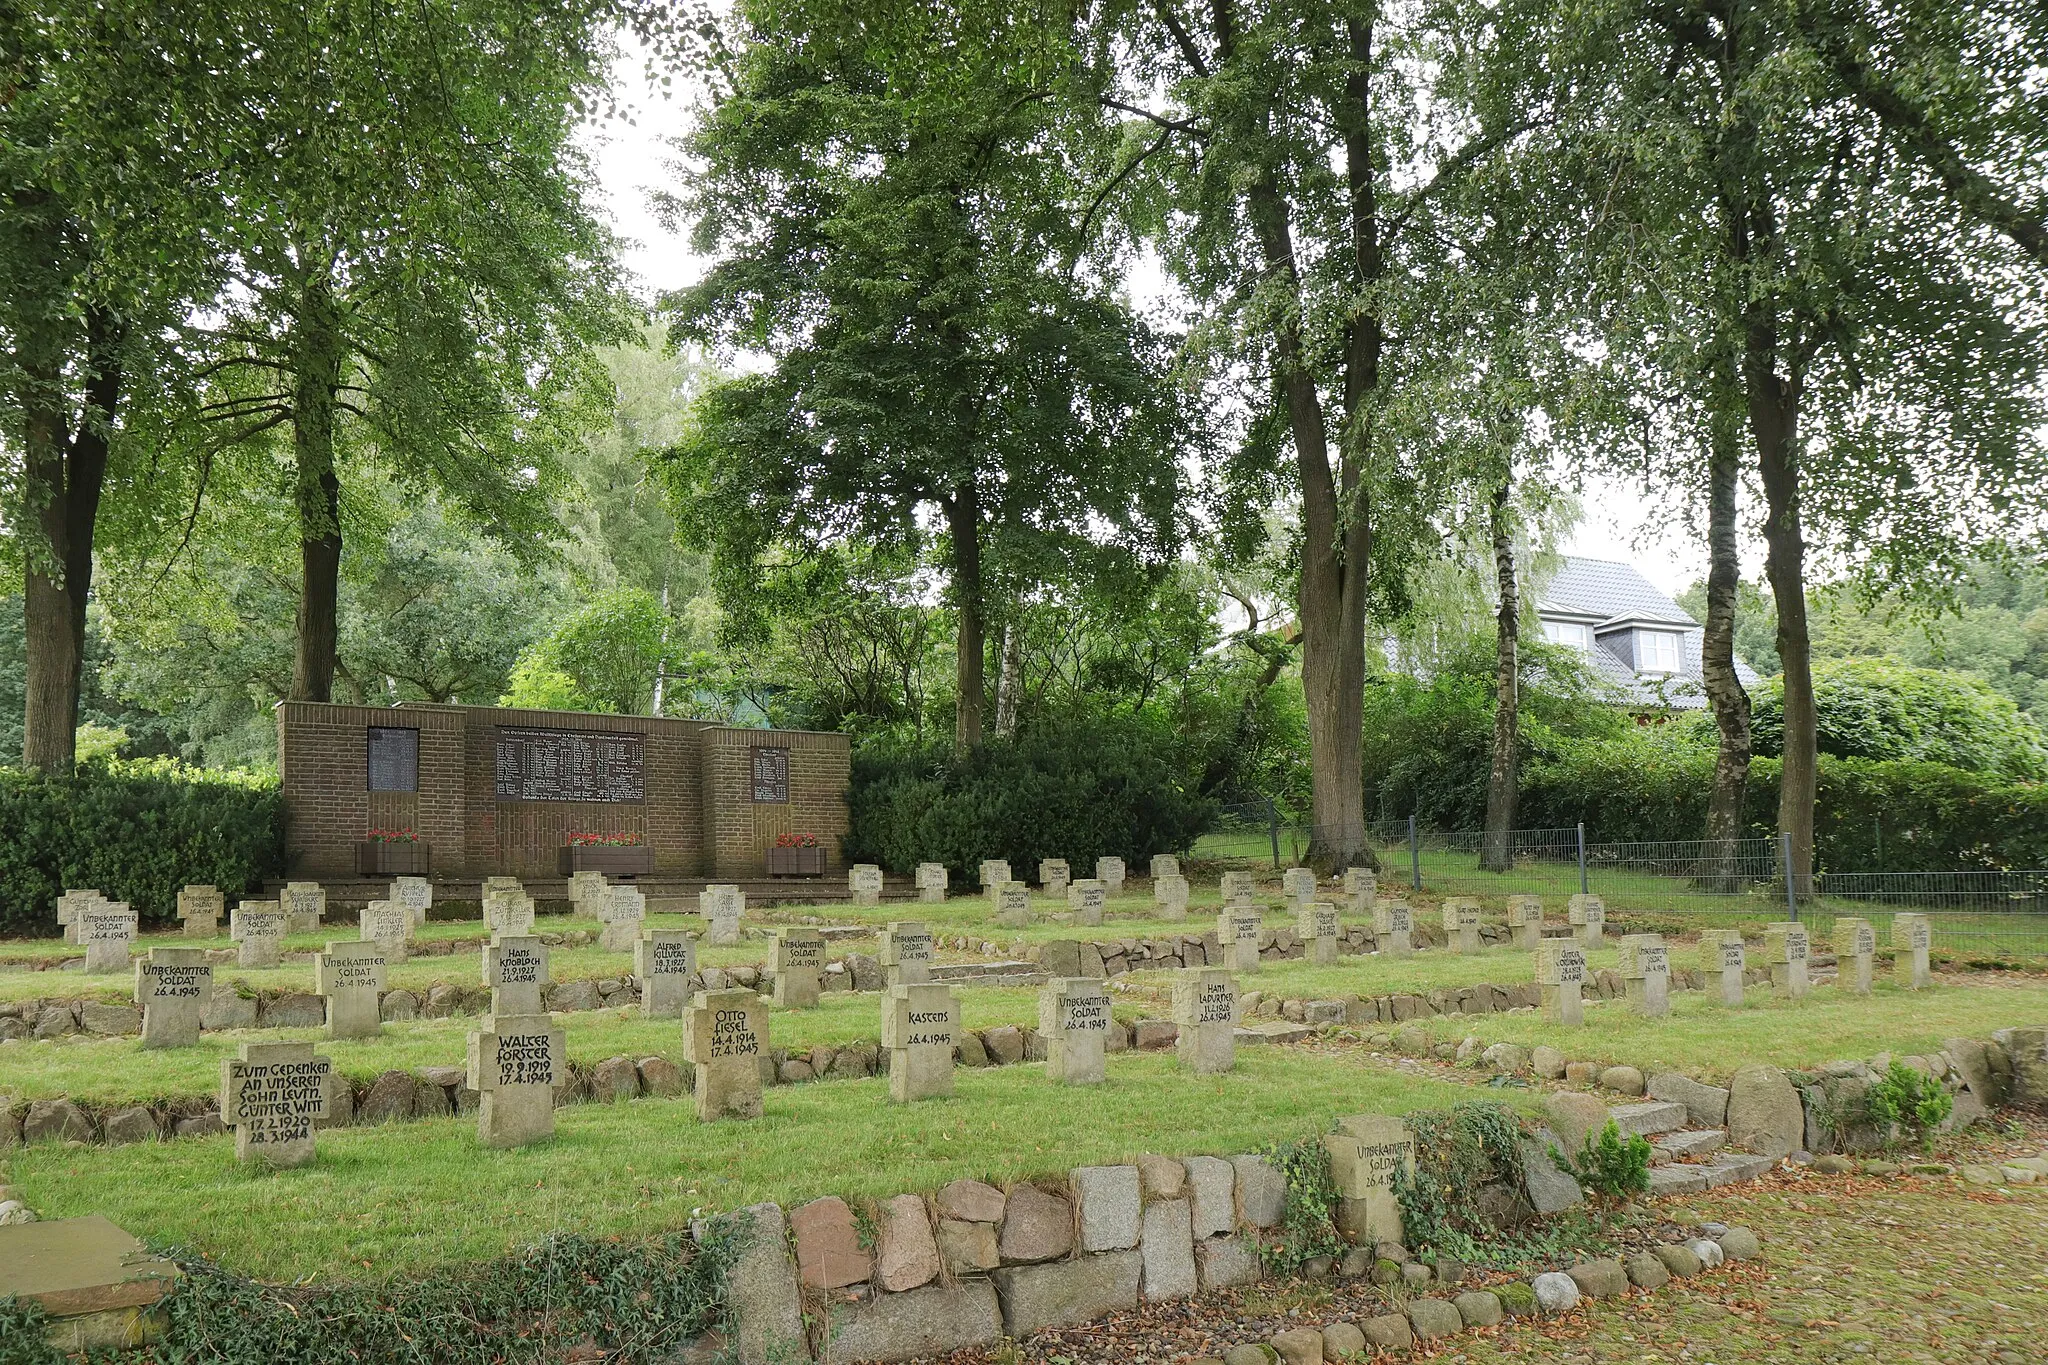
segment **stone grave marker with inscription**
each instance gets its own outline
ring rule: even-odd
[[[319,882],[293,881],[287,883],[280,894],[280,904],[286,915],[289,934],[311,934],[319,931],[326,908],[326,892]]]
[[[1338,1198],[1335,1220],[1338,1230],[1353,1244],[1367,1248],[1385,1242],[1401,1243],[1405,1232],[1394,1188],[1398,1173],[1412,1172],[1415,1144],[1412,1132],[1400,1118],[1366,1113],[1338,1119],[1336,1131],[1323,1137]]]
[[[64,931],[64,940],[68,943],[76,944],[81,942],[78,931],[78,912],[85,906],[101,902],[105,899],[99,891],[92,889],[68,889],[57,898],[56,907],[57,918]]]
[[[1219,889],[1225,905],[1250,903],[1256,888],[1256,878],[1253,872],[1240,870],[1228,870],[1221,873]]]
[[[1236,971],[1256,972],[1260,965],[1258,937],[1262,924],[1261,911],[1254,907],[1234,905],[1220,911],[1217,924],[1218,942],[1224,950],[1225,965]]]
[[[80,941],[86,949],[84,971],[88,974],[126,974],[130,969],[131,949],[138,932],[138,915],[127,903],[99,901],[80,908],[77,919]]]
[[[1668,951],[1660,933],[1640,933],[1623,936],[1619,941],[1620,955],[1618,973],[1623,980],[1625,996],[1634,1012],[1647,1017],[1664,1017],[1669,1015],[1669,966]]]
[[[884,1000],[882,1045],[890,1052],[889,1085],[891,1101],[903,1104],[953,1094],[954,1052],[959,1032],[959,1004],[950,987],[942,983],[893,984]]]
[[[1719,1001],[1725,1008],[1738,1009],[1744,1006],[1744,975],[1746,968],[1746,948],[1740,930],[1702,930],[1699,943],[1700,963],[1703,974],[1717,983]]]
[[[596,870],[581,870],[570,874],[567,885],[567,892],[573,914],[596,919],[608,884],[604,873]]]
[[[699,896],[699,913],[706,923],[706,943],[713,946],[733,946],[741,941],[740,923],[745,911],[745,895],[736,884],[711,884]]]
[[[1038,871],[1041,888],[1046,895],[1057,898],[1064,897],[1072,879],[1068,861],[1064,859],[1041,859]]]
[[[243,901],[230,914],[230,936],[240,945],[238,964],[245,968],[276,967],[279,962],[281,945],[286,929],[286,918],[277,901]]]
[[[879,937],[878,959],[884,971],[885,988],[902,984],[917,984],[929,981],[935,946],[932,934],[924,923],[915,921],[890,922]]]
[[[1173,990],[1174,1019],[1177,1026],[1176,1053],[1179,1066],[1196,1074],[1218,1074],[1234,1068],[1237,993],[1231,971],[1213,968],[1183,968],[1175,975]]]
[[[684,1022],[686,1057],[694,1066],[694,1096],[698,1120],[708,1122],[727,1117],[750,1119],[762,1116],[762,1058],[768,1051],[767,1007],[752,990],[738,988],[697,993]]]
[[[1107,892],[1111,895],[1120,895],[1127,878],[1127,867],[1124,858],[1113,856],[1103,856],[1096,859],[1095,872],[1095,879],[1104,883]]]
[[[855,864],[848,869],[849,887],[854,905],[877,906],[881,901],[884,882],[882,870],[877,864]]]
[[[1100,927],[1107,896],[1107,886],[1100,879],[1080,879],[1071,883],[1066,891],[1073,924],[1092,927]]]
[[[917,867],[915,881],[920,902],[931,904],[943,903],[947,898],[950,882],[949,870],[945,864],[934,862],[921,862]]]
[[[695,991],[692,978],[697,971],[696,937],[686,930],[644,927],[634,945],[635,974],[640,986],[642,1016],[651,1019],[679,1019],[684,1017]]]
[[[1534,951],[1541,942],[1544,917],[1542,898],[1532,895],[1514,895],[1507,898],[1507,922],[1510,928],[1513,946],[1519,949]]]
[[[1584,949],[1573,939],[1545,939],[1539,948],[1536,957],[1536,979],[1540,989],[1542,1015],[1551,1022],[1576,1027],[1584,1023],[1582,990],[1587,976],[1587,961]]]
[[[1927,915],[1916,912],[1894,913],[1892,927],[1892,945],[1894,949],[1894,969],[1897,985],[1907,989],[1923,989],[1932,985],[1929,955],[1931,946],[1931,921]]]
[[[315,1124],[328,1113],[327,1080],[332,1068],[329,1059],[316,1054],[312,1043],[243,1042],[236,1058],[223,1059],[219,1110],[221,1123],[236,1130],[236,1159],[280,1169],[306,1165],[315,1159]],[[282,922],[282,909],[275,911]]]
[[[507,1149],[545,1141],[554,1137],[556,1087],[568,1079],[564,1031],[548,1013],[494,1014],[482,1018],[481,1027],[468,1035],[467,1084],[478,1093],[477,1128],[478,1143],[486,1148]]]
[[[1404,900],[1376,900],[1373,909],[1377,952],[1391,956],[1407,956],[1414,952],[1412,938],[1413,925],[1411,909]]]
[[[135,965],[134,999],[142,1012],[141,1047],[148,1049],[196,1046],[199,1040],[202,1010],[212,994],[212,971],[204,949],[193,947],[153,947]]]
[[[1370,868],[1352,867],[1344,870],[1342,883],[1346,908],[1349,913],[1361,916],[1371,914],[1375,906],[1377,895],[1376,875]]]
[[[359,939],[376,943],[382,951],[387,963],[402,963],[408,960],[410,940],[415,923],[411,912],[400,903],[388,900],[375,900],[365,905],[359,914]]]
[[[1838,985],[1854,994],[1869,995],[1872,989],[1876,935],[1875,927],[1868,919],[1857,917],[1839,917],[1834,920],[1833,944],[1838,960]]]
[[[1002,886],[1006,885],[1013,880],[1010,865],[1007,860],[988,859],[982,861],[979,866],[979,876],[980,884],[986,894],[992,899]]]
[[[1161,919],[1174,922],[1184,921],[1187,917],[1190,888],[1186,878],[1177,874],[1153,878],[1153,893],[1155,906]]]
[[[1011,881],[995,889],[996,905],[995,920],[999,926],[1009,928],[1025,928],[1032,922],[1031,894],[1026,883]]]
[[[1567,919],[1582,946],[1590,950],[1600,947],[1604,940],[1605,906],[1601,897],[1585,894],[1575,894],[1568,900]]]
[[[332,1040],[374,1037],[381,1033],[380,995],[386,984],[386,959],[382,945],[374,941],[331,941],[314,957],[316,993],[326,999],[326,1036]]]
[[[183,932],[187,937],[212,938],[218,936],[220,920],[225,913],[225,897],[215,885],[193,884],[181,888],[177,900],[177,916],[183,923]]]
[[[544,1014],[543,1002],[545,990],[551,979],[549,949],[539,937],[507,935],[483,946],[481,982],[490,992],[490,1013],[495,1016],[527,1016]]]
[[[1297,932],[1303,941],[1307,958],[1312,964],[1329,965],[1337,961],[1339,953],[1340,920],[1337,906],[1332,902],[1310,901],[1297,911]]]
[[[1462,955],[1472,955],[1481,952],[1480,905],[1477,900],[1469,898],[1448,898],[1441,903],[1441,917],[1446,936],[1456,952]]]
[[[1177,855],[1169,854],[1155,854],[1150,858],[1149,869],[1151,878],[1156,880],[1162,877],[1182,875]]]
[[[1112,1019],[1111,1003],[1103,981],[1096,978],[1055,978],[1042,987],[1039,999],[1039,1031],[1046,1044],[1047,1078],[1059,1084],[1097,1084],[1105,1079],[1106,1034]]]
[[[412,915],[415,927],[425,925],[433,902],[433,884],[427,877],[406,875],[395,878],[388,891],[386,899],[393,901],[405,907]]]
[[[809,928],[784,928],[777,931],[770,948],[769,969],[773,974],[773,1002],[784,1008],[813,1008],[819,1005],[825,957],[825,938],[818,930]]]
[[[1807,994],[1809,983],[1810,936],[1805,926],[1797,921],[1767,923],[1765,931],[1765,958],[1769,966],[1774,996],[1791,1001],[1802,1000]]]
[[[494,891],[484,897],[483,908],[484,920],[491,938],[532,935],[535,917],[534,899],[523,891]]]
[[[630,952],[638,939],[646,913],[645,895],[632,885],[621,884],[608,886],[600,910],[599,948],[611,952]],[[714,920],[709,942],[719,942],[718,927],[720,921]],[[732,941],[737,942],[737,917],[727,922],[732,926]]]
[[[1282,887],[1287,909],[1295,913],[1302,906],[1314,900],[1317,890],[1317,880],[1313,869],[1301,867],[1289,867],[1282,872]]]

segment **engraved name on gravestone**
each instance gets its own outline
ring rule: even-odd
[[[64,930],[64,941],[74,944],[81,942],[78,931],[78,914],[83,907],[103,901],[104,897],[95,889],[68,889],[57,898],[56,907],[57,920]]]
[[[236,1131],[236,1159],[283,1169],[307,1164],[315,1158],[315,1124],[328,1114],[327,1079],[332,1068],[329,1059],[316,1055],[312,1043],[243,1042],[238,1057],[222,1059],[221,1122]]]
[[[523,891],[494,891],[485,895],[483,904],[484,920],[491,938],[506,936],[527,936],[532,933],[535,917],[535,901]]]
[[[217,887],[209,884],[195,884],[183,887],[177,896],[177,916],[183,923],[183,931],[187,937],[212,938],[218,935],[220,918],[226,913],[224,896]]]
[[[1603,941],[1605,917],[1604,902],[1601,897],[1585,894],[1575,894],[1568,901],[1567,918],[1582,946],[1591,949],[1599,947]]]
[[[1340,919],[1335,903],[1312,901],[1301,907],[1297,913],[1297,932],[1303,940],[1308,960],[1317,965],[1328,965],[1336,962],[1339,954]]]
[[[1108,893],[1112,895],[1120,894],[1127,877],[1126,861],[1122,858],[1114,856],[1103,856],[1096,859],[1095,872],[1095,879],[1103,882]]]
[[[1413,1134],[1401,1119],[1381,1115],[1363,1114],[1339,1118],[1337,1130],[1323,1138],[1338,1199],[1334,1220],[1338,1229],[1353,1244],[1366,1247],[1403,1240],[1404,1228],[1394,1185],[1399,1174],[1412,1171],[1415,1144]]]
[[[1838,983],[1841,988],[1858,995],[1869,995],[1872,989],[1876,940],[1876,929],[1868,919],[1857,917],[1838,917],[1833,924],[1833,943],[1838,959]]]
[[[599,914],[600,921],[599,948],[609,952],[630,952],[638,938],[646,913],[644,894],[631,885],[607,886]],[[715,920],[711,942],[718,942]],[[733,940],[737,940],[735,917]]]
[[[1042,859],[1039,864],[1039,880],[1044,893],[1053,897],[1063,897],[1072,879],[1068,861],[1064,859]]]
[[[1112,1017],[1110,1000],[1103,981],[1093,978],[1054,978],[1042,988],[1039,1000],[1039,1030],[1046,1043],[1046,1075],[1052,1082],[1067,1084],[1097,1084],[1105,1079],[1106,1036]]]
[[[238,963],[245,968],[276,967],[279,961],[281,943],[286,931],[286,918],[278,902],[243,900],[230,914],[230,937],[240,944]]]
[[[698,969],[695,936],[685,929],[642,928],[634,947],[634,972],[640,987],[642,1016],[651,1019],[679,1019],[685,1016],[695,990],[693,979]]]
[[[126,974],[130,969],[131,948],[138,931],[138,914],[126,903],[98,901],[82,907],[78,913],[79,939],[86,949],[84,971],[89,974]]]
[[[1413,926],[1411,909],[1404,900],[1375,900],[1373,911],[1377,952],[1392,956],[1407,956],[1413,952],[1412,932]]]
[[[554,1136],[556,1087],[568,1080],[564,1032],[549,1013],[493,1014],[482,1019],[480,1028],[468,1035],[467,1084],[478,1093],[477,1130],[479,1145],[496,1149],[512,1148],[546,1140]]]
[[[1348,911],[1355,915],[1372,914],[1376,902],[1377,890],[1376,875],[1369,868],[1351,867],[1344,871],[1343,885]]]
[[[376,943],[382,951],[387,963],[402,963],[408,960],[408,947],[415,924],[412,914],[405,906],[391,900],[375,900],[365,905],[359,914],[359,939]]]
[[[212,994],[212,967],[207,962],[205,949],[195,947],[151,947],[146,957],[135,964],[134,998],[143,1013],[140,1046],[147,1049],[195,1046],[199,1041],[202,1010]]]
[[[1255,875],[1249,871],[1229,870],[1222,873],[1220,879],[1220,891],[1225,905],[1248,903],[1252,898],[1256,885]]]
[[[1568,939],[1546,939],[1539,948],[1536,959],[1542,1014],[1548,1021],[1569,1026],[1578,1026],[1584,1023],[1582,990],[1587,974],[1587,962],[1584,950],[1576,941]]]
[[[547,945],[539,937],[506,935],[483,946],[481,982],[490,992],[490,1014],[508,1016],[542,1015],[544,991],[550,981],[550,960]]]
[[[1709,930],[1702,931],[1699,947],[1701,968],[1704,974],[1716,981],[1720,1003],[1727,1008],[1741,1008],[1744,1003],[1744,975],[1746,968],[1746,948],[1740,930]]]
[[[1161,918],[1168,921],[1183,921],[1187,918],[1190,889],[1187,879],[1176,873],[1153,878],[1154,901]]]
[[[1032,921],[1031,897],[1028,886],[1024,883],[1013,881],[995,889],[996,903],[995,921],[1000,927],[1019,928],[1027,927]]]
[[[999,889],[1013,880],[1010,865],[1007,860],[987,859],[979,863],[979,877],[981,888],[992,898]]]
[[[1291,867],[1284,870],[1282,876],[1283,892],[1288,910],[1297,912],[1299,907],[1313,900],[1317,889],[1317,880],[1313,870],[1301,867]]]
[[[428,878],[417,876],[400,876],[392,882],[386,898],[405,907],[412,915],[415,926],[425,924],[433,902],[433,884]]]
[[[1107,897],[1107,886],[1098,879],[1080,879],[1071,883],[1067,890],[1067,900],[1074,924],[1085,926],[1100,926],[1103,921],[1103,912]]]
[[[326,1002],[326,1036],[332,1039],[372,1038],[381,1032],[380,995],[386,984],[387,961],[382,945],[374,941],[329,941],[322,952],[315,953],[315,990]]]
[[[773,1001],[777,1006],[787,1008],[812,1008],[819,1005],[825,959],[825,939],[818,930],[807,928],[785,928],[778,930],[770,948],[769,968],[773,975]]]
[[[1442,922],[1447,938],[1460,955],[1472,955],[1481,951],[1480,919],[1480,906],[1477,900],[1466,898],[1452,898],[1444,901],[1441,906]]]
[[[1530,895],[1514,895],[1507,899],[1507,921],[1511,931],[1513,945],[1517,948],[1534,951],[1542,941],[1543,905],[1541,897]]]
[[[693,1089],[698,1120],[708,1122],[726,1117],[759,1118],[762,1112],[761,1059],[767,1052],[767,1008],[758,995],[744,988],[697,993],[684,1022],[686,1056],[695,1068]]]
[[[1231,972],[1212,968],[1183,968],[1175,975],[1173,990],[1174,1019],[1177,1027],[1176,1054],[1179,1066],[1196,1074],[1215,1074],[1232,1070],[1234,1062],[1237,993]]]
[[[1809,985],[1810,936],[1804,924],[1789,921],[1766,924],[1764,956],[1769,965],[1774,994],[1783,999],[1797,1001],[1806,997]]]
[[[885,986],[891,987],[900,984],[916,984],[929,981],[934,952],[934,937],[921,921],[890,922],[879,938],[879,961],[884,971]]]
[[[893,984],[883,1002],[883,1046],[891,1053],[889,1071],[891,1101],[903,1104],[953,1094],[954,1053],[959,1031],[959,1005],[951,989],[943,983]]]
[[[1633,1011],[1646,1017],[1663,1017],[1669,1014],[1669,973],[1668,952],[1660,934],[1651,933],[1625,935],[1621,939],[1618,972],[1624,983],[1625,996]]]
[[[1170,854],[1156,854],[1151,857],[1149,865],[1150,875],[1154,880],[1164,877],[1182,875],[1177,856]]]
[[[582,870],[570,874],[567,890],[573,913],[595,919],[608,884],[603,872],[592,870]]]
[[[946,900],[950,882],[949,870],[945,864],[936,862],[921,862],[918,866],[915,879],[920,901],[924,903],[942,903]]]
[[[1261,926],[1261,912],[1255,908],[1232,906],[1219,913],[1217,931],[1218,941],[1224,951],[1226,966],[1239,971],[1257,971],[1260,965],[1258,937]]]
[[[1895,975],[1898,985],[1907,989],[1922,989],[1931,986],[1930,950],[1931,946],[1931,922],[1925,914],[1914,912],[1900,912],[1893,915],[1892,944],[1895,951]]]
[[[713,946],[731,946],[741,942],[740,922],[745,910],[745,895],[736,884],[711,884],[699,896],[699,914],[707,923],[706,942]]]
[[[855,864],[848,869],[849,887],[854,904],[871,906],[880,904],[884,882],[882,868],[873,864]]]
[[[287,883],[280,894],[280,904],[286,915],[289,934],[317,934],[326,909],[326,892],[319,882],[294,881]]]

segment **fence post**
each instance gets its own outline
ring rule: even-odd
[[[1788,831],[1782,831],[1780,837],[1783,874],[1785,880],[1786,896],[1790,919],[1796,923],[1799,919],[1799,909],[1796,884],[1793,873],[1792,835]]]
[[[1269,828],[1271,843],[1273,866],[1277,870],[1281,867],[1278,831],[1277,806],[1269,796],[1268,800],[1269,818]]]
[[[1411,858],[1411,888],[1420,892],[1422,885],[1419,856],[1419,846],[1416,817],[1412,812],[1408,820],[1408,839]]]
[[[1576,850],[1581,895],[1590,894],[1588,880],[1585,840],[1585,826],[1581,821],[1576,828]]]

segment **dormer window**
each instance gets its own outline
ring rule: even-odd
[[[1680,670],[1680,640],[1677,633],[1645,630],[1637,632],[1637,668],[1639,672],[1673,674]]]
[[[1552,643],[1571,646],[1583,650],[1589,650],[1592,643],[1590,629],[1587,625],[1581,623],[1546,620],[1542,623],[1545,636]]]

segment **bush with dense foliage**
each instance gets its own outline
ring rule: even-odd
[[[1010,740],[990,740],[963,758],[945,744],[914,745],[878,737],[855,754],[849,799],[851,826],[846,845],[848,861],[871,861],[906,874],[922,861],[936,861],[971,879],[985,858],[1007,858],[1020,876],[1031,876],[1040,858],[1065,858],[1085,876],[1098,856],[1116,855],[1140,866],[1154,853],[1186,850],[1213,818],[1214,804],[1191,793],[1170,762],[1171,740],[1140,719],[1101,717],[1047,721]]]
[[[135,907],[145,920],[172,917],[178,890],[187,883],[212,883],[232,898],[285,871],[282,805],[275,779],[192,767],[167,759],[83,763],[73,776],[49,776],[16,770],[0,770],[0,934],[56,934],[55,899],[66,887],[93,888]]]
[[[1814,688],[1820,753],[1837,757],[1934,763],[2016,779],[2048,778],[2048,744],[2039,728],[2008,698],[1970,675],[1915,667],[1889,659],[1865,657],[1820,661],[1814,667]],[[1781,679],[1772,678],[1759,688],[1753,716],[1756,753],[1779,756],[1783,741],[1783,692]]]

